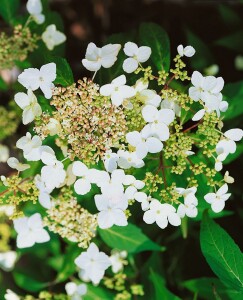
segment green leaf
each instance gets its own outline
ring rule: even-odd
[[[152,251],[163,251],[163,247],[162,247],[155,243],[151,240],[142,232],[140,228],[132,224],[128,224],[128,225],[124,227],[118,226],[114,226],[108,229],[99,229],[99,233],[102,239],[106,244],[112,248],[116,248],[120,250],[125,250],[130,253],[136,253],[149,250]]]
[[[76,272],[76,266],[74,262],[74,261],[79,255],[81,253],[80,248],[78,248],[76,244],[77,243],[68,245],[66,252],[64,256],[63,263],[60,267],[60,272],[58,273],[56,281],[58,282],[62,282],[68,279],[72,274]]]
[[[74,82],[73,74],[70,66],[66,59],[65,59],[61,57],[50,57],[50,62],[52,62],[56,63],[57,69],[57,76],[55,81],[53,82],[56,84],[60,84],[64,87],[66,87],[72,85]]]
[[[216,45],[222,46],[226,48],[234,51],[238,53],[241,53],[243,48],[243,41],[242,37],[243,33],[243,30],[238,30],[240,31],[234,32],[234,33],[224,37],[216,41],[215,42]]]
[[[200,241],[202,252],[211,268],[215,274],[219,277],[223,284],[234,290],[243,292],[243,255],[239,248],[235,243],[231,237],[216,223],[211,219],[209,217],[207,213],[205,213],[203,219],[201,227],[200,236]]]
[[[211,51],[209,49],[208,45],[196,35],[191,31],[188,28],[186,31],[187,41],[188,45],[189,45],[193,46],[196,50],[196,52],[194,56],[190,58],[190,62],[193,68],[199,70],[201,70],[209,66],[214,63],[214,62]]]
[[[18,0],[0,0],[0,14],[4,20],[8,23],[12,25],[14,24],[15,19],[20,3],[20,1]]]
[[[243,95],[243,81],[238,81],[240,82],[230,83],[226,84],[223,91],[224,99],[229,103],[229,107],[227,111],[224,114],[224,120],[230,120],[239,116],[243,114],[243,107],[242,103]]]
[[[236,26],[240,26],[242,23],[242,21],[238,14],[232,9],[233,8],[227,5],[221,4],[218,7],[220,15],[225,24],[231,28]]]
[[[222,299],[227,300],[231,299],[234,300],[240,300],[242,295],[242,293],[236,292],[226,288],[221,282],[218,278],[208,278],[204,277],[206,278],[200,278],[188,280],[182,283],[182,286],[194,293],[196,293],[201,297],[206,300],[215,300],[215,295],[219,295]]]
[[[149,278],[153,285],[155,295],[153,298],[153,300],[180,300],[180,298],[173,294],[166,288],[164,279],[158,274],[156,273],[151,269],[150,268],[150,273]]]
[[[92,284],[88,284],[88,287],[87,292],[82,298],[82,299],[87,300],[110,300],[114,299],[114,295],[110,292],[100,287],[91,285]]]
[[[21,288],[27,291],[32,292],[37,292],[43,289],[49,285],[49,283],[46,283],[40,282],[30,277],[25,274],[20,272],[14,271],[13,274],[14,279],[17,285]]]
[[[158,70],[162,70],[169,71],[170,65],[170,43],[168,35],[164,29],[158,25],[153,23],[142,23],[140,26],[139,31],[139,35],[140,45],[143,46],[149,46],[152,50],[151,60]]]

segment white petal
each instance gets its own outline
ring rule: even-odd
[[[40,72],[38,69],[34,68],[27,68],[29,69],[25,69],[18,77],[18,80],[20,84],[22,84],[26,89],[30,89],[33,91],[39,88],[40,80],[39,82]]]
[[[124,86],[119,87],[119,91],[122,95],[124,99],[126,98],[130,98],[134,96],[135,96],[135,91],[133,87],[128,86],[124,85]]]
[[[195,53],[195,49],[191,46],[186,46],[184,49],[184,55],[188,57],[192,57]]]
[[[49,241],[50,239],[50,237],[48,233],[45,229],[42,229],[35,231],[35,242],[38,243],[44,243]]]
[[[113,213],[114,217],[114,224],[118,226],[127,226],[128,224],[127,219],[125,214],[122,210],[116,209],[116,211],[115,209]]]
[[[194,71],[192,75],[191,80],[192,84],[196,87],[201,87],[204,81],[204,79],[201,73],[197,71]]]
[[[136,154],[138,158],[142,159],[146,157],[148,152],[148,146],[147,148],[146,143],[143,142],[139,143],[136,147]]]
[[[147,200],[147,195],[143,192],[136,192],[134,195],[134,199],[138,201],[138,202],[142,202]]]
[[[135,43],[131,42],[127,42],[125,45],[123,51],[124,49],[124,51],[127,56],[131,56],[131,57],[137,54],[138,48],[138,47]]]
[[[91,185],[90,182],[85,179],[79,179],[75,182],[74,186],[75,192],[80,195],[84,195],[88,193],[91,189]]]
[[[243,130],[238,128],[234,129],[231,129],[225,132],[224,135],[231,140],[236,141],[240,141],[242,139],[243,135]]]
[[[26,3],[26,7],[29,13],[32,14],[40,14],[42,11],[42,4],[40,0],[28,0],[27,5]]]
[[[158,114],[158,109],[151,105],[146,105],[142,110],[142,114],[145,121],[148,122],[152,122],[157,118]]]
[[[166,217],[162,216],[158,218],[156,218],[156,222],[158,226],[162,229],[166,228],[168,225],[168,219]]]
[[[219,200],[218,199],[214,201],[211,206],[212,210],[216,213],[218,213],[222,211],[224,209],[225,205],[225,201]]]
[[[200,110],[193,116],[192,121],[198,121],[202,119],[205,113],[205,109],[202,109]]]
[[[155,213],[151,210],[149,210],[145,212],[143,216],[143,219],[145,223],[150,224],[154,223],[156,219],[155,217]]]
[[[174,121],[175,115],[174,111],[170,109],[162,109],[160,110],[159,110],[158,114],[158,118],[159,122],[163,123],[167,125],[168,125],[172,122]]]
[[[113,93],[114,89],[114,85],[112,84],[105,84],[107,85],[103,85],[100,89],[100,94],[104,96],[109,96]]]
[[[178,55],[179,54],[182,58],[184,55],[184,49],[183,45],[180,44],[177,48]]]
[[[137,56],[138,61],[142,63],[147,61],[149,58],[151,54],[151,48],[146,46],[143,46],[139,47],[138,51],[136,56]]]
[[[91,61],[87,59],[82,59],[82,63],[85,68],[90,71],[98,71],[101,67],[101,62],[99,61]]]
[[[50,63],[43,65],[40,69],[40,75],[46,80],[44,81],[49,81],[51,82],[55,80],[56,78],[56,64],[54,63]]]
[[[79,176],[83,176],[87,174],[88,170],[87,166],[83,163],[79,161],[75,161],[73,164],[72,171],[74,175]]]
[[[123,70],[128,73],[132,73],[133,72],[138,68],[138,64],[137,60],[136,60],[133,58],[127,58],[123,63]]]
[[[216,194],[214,193],[209,193],[205,195],[204,198],[206,201],[207,202],[210,204],[214,201],[215,201],[216,197]]]
[[[21,93],[17,93],[14,98],[14,99],[16,103],[21,109],[25,109],[25,107],[26,107],[30,104],[30,100],[27,94],[20,92]]]
[[[117,91],[115,92],[113,92],[111,96],[111,100],[113,105],[118,106],[120,106],[122,103],[124,99],[124,98],[121,92]]]
[[[115,86],[115,87],[119,87],[125,85],[126,83],[126,77],[125,75],[121,75],[112,80],[112,84],[116,85]]]
[[[162,142],[158,139],[154,137],[150,137],[146,140],[146,144],[148,148],[148,152],[151,153],[156,153],[160,152],[163,148],[163,146]]]
[[[177,213],[173,213],[168,215],[168,220],[171,225],[175,226],[179,226],[181,223],[181,219]]]
[[[220,196],[226,193],[227,193],[228,189],[228,185],[226,183],[222,186],[221,186],[217,192],[217,195]]]

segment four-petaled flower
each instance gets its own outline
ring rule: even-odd
[[[100,94],[104,96],[110,96],[111,98],[112,104],[116,106],[120,106],[123,102],[126,99],[135,96],[135,92],[134,88],[126,85],[126,79],[125,75],[122,75],[118,77],[114,79],[113,79],[111,83],[103,85],[100,89]]]
[[[27,89],[34,91],[40,88],[44,94],[44,96],[49,100],[52,96],[52,90],[54,87],[53,81],[56,79],[56,64],[54,63],[50,63],[43,65],[40,69],[40,70],[36,68],[30,68],[26,69],[18,76],[18,80],[20,84],[21,84]]]
[[[208,194],[204,196],[204,198],[211,206],[212,210],[216,213],[220,212],[224,209],[225,205],[225,201],[228,200],[231,195],[231,193],[227,193],[228,191],[228,186],[229,185],[225,184],[219,188],[219,190],[215,193],[208,193]]]
[[[168,140],[169,136],[169,130],[168,125],[172,122],[174,121],[175,115],[174,111],[170,109],[161,109],[159,110],[155,107],[151,105],[147,105],[143,108],[142,113],[143,117],[145,121],[149,123],[144,128],[144,134],[148,133],[149,136],[153,136],[158,137],[161,141],[165,141]]]
[[[151,48],[147,46],[144,46],[138,47],[135,43],[131,42],[127,42],[124,47],[124,51],[127,56],[129,56],[123,63],[123,70],[128,73],[132,73],[133,72],[138,68],[140,62],[141,63],[146,62],[149,58],[151,54]]]
[[[83,276],[87,279],[92,281],[92,283],[97,285],[103,277],[106,269],[107,269],[111,266],[111,262],[109,258],[104,252],[100,252],[97,246],[93,243],[92,242],[86,252],[82,252],[75,260],[75,264],[82,270],[84,271]]]
[[[127,133],[126,138],[127,142],[132,146],[136,148],[136,153],[138,158],[142,159],[146,157],[148,153],[156,153],[160,152],[163,148],[163,144],[162,143],[158,138],[154,137],[149,137],[149,133],[144,130],[140,131],[142,132],[135,131]]]
[[[128,205],[128,200],[126,196],[122,191],[117,189],[115,185],[114,187],[110,187],[109,190],[104,191],[103,193],[99,195],[95,195],[95,203],[97,208],[100,212],[98,214],[98,221],[99,227],[103,229],[112,227],[114,225],[122,226],[126,226],[128,223],[127,224],[127,219],[124,211],[127,209]]]
[[[31,122],[35,119],[35,117],[39,116],[42,114],[42,110],[40,105],[38,104],[36,96],[34,94],[31,89],[28,89],[27,94],[22,92],[17,93],[14,98],[15,101],[18,106],[22,109],[23,109],[23,113],[22,120],[24,125],[25,125]]]
[[[110,44],[106,45],[101,48],[97,47],[94,43],[89,43],[89,44],[87,48],[85,57],[82,61],[83,66],[90,71],[97,71],[102,67],[106,68],[110,68],[115,62],[117,60],[117,56],[121,46],[120,44]]]
[[[43,32],[42,37],[43,42],[47,45],[46,46],[49,50],[53,50],[55,46],[57,46],[61,44],[66,41],[66,35],[56,29],[56,25],[54,24],[50,24],[52,25],[47,26],[45,31]]]
[[[40,213],[36,213],[34,214],[28,218],[29,217],[22,217],[14,220],[14,227],[17,233],[18,233],[17,240],[17,247],[20,248],[24,248],[31,247],[36,243],[44,243],[50,240],[50,237],[48,233],[43,227],[42,219]]]
[[[147,224],[151,224],[155,222],[159,227],[163,229],[167,227],[169,223],[174,226],[179,226],[181,223],[181,219],[177,213],[176,214],[176,210],[172,205],[165,203],[161,204],[158,200],[154,199],[155,200],[152,200],[149,206],[149,210],[147,210],[144,214],[143,219]]]

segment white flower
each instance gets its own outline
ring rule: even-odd
[[[224,177],[224,181],[229,184],[235,183],[234,182],[234,178],[233,177],[229,175],[229,171],[226,171]]]
[[[189,46],[183,47],[183,45],[179,45],[177,48],[178,53],[181,57],[185,56],[188,57],[192,57],[195,53],[195,49],[191,46]]]
[[[100,195],[95,195],[95,203],[97,208],[100,212],[98,214],[98,223],[99,227],[103,229],[112,227],[114,225],[122,226],[126,226],[128,224],[126,216],[124,212],[127,209],[128,205],[128,201],[126,196],[123,191],[120,190],[115,187],[117,186],[110,186],[109,190],[103,191],[104,192]]]
[[[99,252],[99,250],[97,246],[93,243],[92,242],[86,252],[82,252],[75,260],[75,264],[81,269],[84,270],[84,276],[88,279],[92,281],[92,283],[97,285],[103,277],[106,269],[110,267],[111,263],[109,257],[103,252]]]
[[[27,5],[26,3],[27,10],[37,24],[41,24],[44,23],[45,19],[45,17],[42,13],[42,5],[41,0],[28,0]]]
[[[100,171],[96,172],[96,178],[95,182],[101,189],[102,193],[107,191],[109,189],[114,189],[114,188],[118,191],[123,192],[124,190],[123,183],[125,179],[126,175],[125,176],[124,170],[119,169],[115,169],[110,175],[109,173],[104,171]]]
[[[110,44],[106,45],[101,48],[97,47],[94,43],[89,43],[89,44],[87,48],[85,57],[82,61],[83,66],[90,71],[97,71],[102,67],[106,68],[110,68],[114,64],[117,59],[117,56],[121,46],[120,44]]]
[[[57,160],[53,150],[49,147],[47,146],[43,146],[43,149],[41,155],[41,159],[44,164],[47,166],[43,166],[41,170],[41,180],[45,185],[45,186],[48,190],[52,190],[59,187],[63,184],[66,177],[66,173],[64,169],[63,163]]]
[[[17,240],[17,247],[20,248],[24,248],[31,247],[36,243],[44,243],[50,240],[50,237],[48,233],[43,227],[42,219],[40,213],[36,213],[34,214],[28,218],[29,217],[22,217],[14,220],[14,227],[17,233],[18,233]]]
[[[30,68],[26,69],[18,76],[18,80],[20,84],[21,84],[27,89],[34,91],[40,88],[44,94],[44,96],[49,100],[52,96],[52,90],[54,87],[53,81],[56,79],[56,64],[54,63],[50,63],[43,65],[40,69],[40,70],[36,68]]]
[[[15,294],[12,290],[8,289],[5,291],[8,292],[4,295],[4,299],[7,300],[20,300],[20,298],[16,293]]]
[[[127,264],[127,261],[125,259],[127,256],[127,252],[125,251],[112,251],[112,255],[110,257],[112,271],[113,273],[117,273],[123,269],[123,266]]]
[[[42,114],[42,110],[40,105],[38,104],[37,99],[32,90],[28,89],[27,94],[22,92],[17,93],[14,98],[15,101],[20,108],[23,109],[23,113],[22,120],[24,125],[25,125],[31,122],[35,119],[35,117],[39,116]]]
[[[118,154],[119,157],[118,162],[118,166],[123,169],[128,169],[132,167],[136,168],[140,168],[144,166],[144,164],[143,160],[138,158],[136,152],[131,152],[122,150],[118,150],[117,154]]]
[[[126,55],[129,56],[123,63],[123,70],[128,73],[132,73],[133,72],[138,68],[140,62],[141,63],[146,62],[149,58],[151,54],[151,48],[146,46],[144,46],[138,47],[135,43],[131,42],[127,42],[124,47],[124,49],[123,49]]]
[[[155,199],[151,201],[149,208],[144,214],[143,219],[147,224],[151,224],[155,222],[159,227],[163,229],[168,226],[168,222],[169,223],[174,226],[178,226],[181,224],[181,220],[179,216],[176,212],[176,210],[172,205],[165,203],[161,204],[158,200]]]
[[[60,185],[64,182],[66,175],[63,164],[59,161],[55,161],[57,162],[53,165],[49,165],[42,167],[41,172],[41,179],[45,184],[47,188],[48,189],[52,189],[60,187]]]
[[[136,192],[134,195],[134,199],[139,202],[141,203],[141,207],[143,211],[145,211],[149,209],[150,205],[150,202],[153,200],[157,200],[153,198],[152,198],[145,193],[143,192]]]
[[[72,282],[68,282],[67,284],[66,282],[65,289],[66,291],[68,296],[70,296],[70,300],[82,300],[82,296],[84,296],[87,292],[87,285],[82,283],[82,284],[77,285],[76,283]]]
[[[177,212],[180,217],[183,218],[185,217],[185,215],[191,218],[193,218],[197,216],[198,212],[197,205],[198,205],[198,201],[194,194],[193,193],[189,193],[185,198],[184,196],[184,205],[183,203],[179,205]]]
[[[43,32],[42,37],[43,42],[47,45],[46,46],[49,50],[53,50],[55,46],[57,46],[61,44],[66,41],[66,35],[56,29],[56,25],[52,24],[48,26],[47,26],[45,31]]]
[[[1,253],[0,254],[0,268],[1,268],[5,271],[11,271],[13,268],[17,259],[17,253],[14,251],[9,251]]]
[[[228,200],[231,195],[230,193],[227,193],[228,189],[228,185],[225,183],[224,185],[220,187],[218,191],[215,193],[208,193],[208,194],[204,196],[204,198],[211,206],[212,210],[216,213],[220,212],[224,209],[225,205],[225,201]]]
[[[137,131],[130,132],[126,134],[126,139],[128,143],[132,146],[136,148],[136,153],[138,158],[142,159],[146,157],[148,153],[156,153],[160,152],[163,148],[163,144],[162,143],[158,138],[154,137],[149,137],[147,133],[143,129],[140,133]]]
[[[4,162],[4,163],[8,160],[9,156],[9,148],[7,146],[0,144],[0,162]]]
[[[189,95],[194,101],[198,101],[200,99],[205,102],[212,103],[217,100],[221,93],[219,92],[223,89],[224,83],[224,81],[222,77],[215,78],[214,76],[209,76],[203,77],[201,73],[197,71],[194,71],[191,78],[191,81],[193,85],[194,86],[189,88]]]
[[[31,137],[31,135],[28,131],[26,134],[26,136],[21,137],[16,143],[16,147],[23,150],[24,157],[29,161],[36,161],[40,160],[41,153],[41,149],[42,141],[40,137],[36,135],[36,136]]]
[[[100,89],[100,94],[104,96],[110,96],[111,98],[112,104],[116,106],[120,106],[123,102],[126,99],[135,96],[135,92],[134,88],[126,85],[126,79],[125,75],[122,75],[118,77],[112,80],[113,81],[109,84],[103,85]]]
[[[169,130],[168,125],[172,122],[174,121],[175,115],[174,111],[170,109],[162,109],[158,110],[158,109],[151,105],[147,105],[143,108],[142,113],[143,117],[145,121],[149,123],[149,124],[144,127],[144,131],[146,132],[147,131],[150,136],[154,136],[159,138],[162,141],[166,141],[169,137]]]
[[[125,194],[129,200],[134,198],[135,193],[137,193],[137,191],[143,188],[144,188],[145,184],[143,181],[139,180],[137,180],[134,176],[130,175],[125,175],[125,177],[123,181],[123,184],[128,186],[125,191]]]
[[[14,169],[15,169],[20,172],[21,171],[23,171],[31,167],[30,166],[29,164],[24,164],[20,163],[18,159],[13,157],[10,157],[7,161],[7,163],[9,166],[10,167]]]

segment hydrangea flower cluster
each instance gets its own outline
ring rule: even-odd
[[[170,70],[172,74],[162,71],[154,75],[151,66],[143,66],[153,54],[150,47],[128,42],[123,46],[119,44],[109,44],[101,48],[92,43],[88,45],[85,57],[82,61],[83,67],[94,73],[92,79],[82,78],[78,83],[63,87],[54,84],[57,75],[55,62],[51,62],[38,68],[28,68],[19,74],[18,81],[27,91],[15,94],[14,100],[22,110],[22,120],[24,125],[34,122],[34,131],[27,133],[17,141],[16,145],[23,157],[22,161],[14,157],[8,158],[7,164],[16,171],[10,178],[1,177],[5,190],[0,194],[2,202],[11,205],[13,209],[12,217],[17,235],[17,248],[25,248],[49,241],[51,237],[48,230],[58,234],[63,238],[76,243],[84,250],[74,260],[82,280],[98,285],[105,275],[106,270],[111,267],[113,273],[119,274],[111,280],[104,278],[105,285],[116,287],[118,292],[125,281],[124,274],[120,273],[127,263],[126,259],[127,253],[116,251],[109,256],[98,248],[94,241],[99,230],[106,230],[114,226],[123,227],[127,226],[134,210],[148,226],[157,226],[162,230],[169,226],[180,226],[185,219],[197,217],[202,203],[211,205],[212,212],[219,213],[224,209],[225,203],[229,198],[228,185],[234,181],[227,170],[224,177],[220,174],[225,159],[236,151],[236,143],[242,139],[243,131],[239,128],[223,130],[223,114],[228,108],[228,103],[223,100],[222,90],[225,83],[221,77],[205,76],[195,70],[190,78],[185,68],[184,58],[193,56],[195,51],[194,47],[178,45],[178,53],[174,60],[175,68]],[[116,62],[120,50],[127,56],[122,65],[124,73],[101,85],[95,83],[96,73],[102,68],[111,68]],[[55,25],[49,25],[41,36],[49,51],[66,40],[65,36],[57,30]],[[27,7],[31,19],[41,25],[45,19],[40,1],[28,0]],[[65,285],[67,294],[71,299],[80,299],[87,291],[86,285],[70,282]],[[31,214],[21,215],[22,204],[27,201],[38,202],[44,209]],[[172,80],[191,80],[191,86],[188,92],[180,92],[171,87]],[[41,93],[51,108],[50,112],[43,111],[35,93]],[[8,252],[10,258],[0,257],[5,264],[5,268],[10,268],[17,257]],[[33,171],[34,176],[26,177],[23,172],[32,170],[35,162],[40,167]],[[86,207],[86,201],[92,201],[93,209],[89,211]],[[139,287],[133,286],[133,294],[143,293]],[[12,291],[8,291],[6,299],[14,298]],[[131,73],[136,76],[136,81],[132,81]]]

